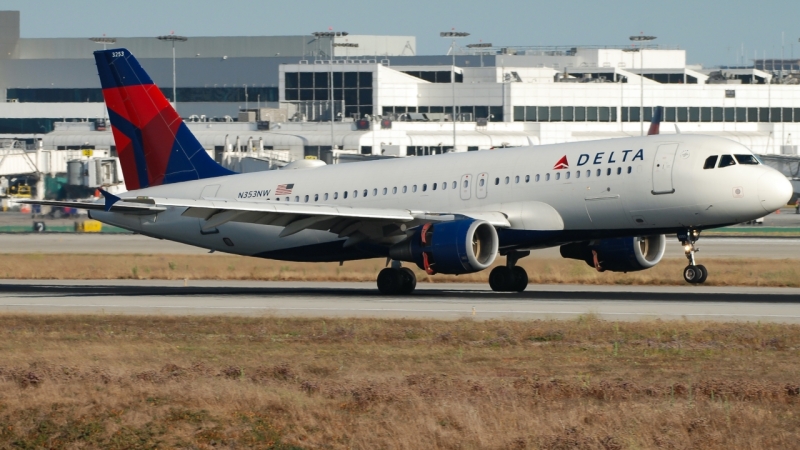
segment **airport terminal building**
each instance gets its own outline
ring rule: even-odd
[[[152,37],[125,38],[45,39],[19,38],[19,12],[0,12],[0,137],[43,152],[89,148],[115,154],[92,52],[105,46],[129,48],[186,120],[208,152],[225,165],[240,170],[262,170],[311,156],[330,162],[479,150],[511,146],[536,145],[639,135],[656,105],[665,107],[661,133],[698,133],[728,137],[764,155],[796,155],[800,136],[800,75],[796,61],[765,67],[764,62],[747,67],[709,69],[687,64],[685,50],[659,46],[612,47],[590,46],[542,47],[455,47],[448,55],[417,55],[414,36],[321,35],[234,37],[188,37],[188,41],[175,43],[175,87],[171,44]]]

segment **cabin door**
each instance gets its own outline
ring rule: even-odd
[[[653,185],[652,194],[656,195],[663,194],[670,194],[675,192],[673,182],[672,175],[675,158],[679,144],[665,144],[659,146],[656,153],[655,160],[653,165],[652,178]]]

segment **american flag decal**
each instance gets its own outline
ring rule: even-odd
[[[287,195],[292,193],[292,191],[294,184],[282,184],[277,186],[275,193],[277,195]]]

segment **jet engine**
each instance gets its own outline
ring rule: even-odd
[[[666,239],[664,235],[617,238],[568,244],[560,246],[560,254],[565,258],[582,260],[599,271],[628,272],[643,270],[655,266],[663,257],[666,245]]]
[[[493,263],[498,253],[499,239],[494,226],[484,220],[465,219],[446,222],[428,223],[416,228],[408,238],[390,247],[390,257],[395,260],[412,262],[429,274],[441,273],[446,274],[462,274],[476,272],[487,268]]]

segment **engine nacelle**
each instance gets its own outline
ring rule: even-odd
[[[494,226],[484,220],[465,219],[455,221],[426,224],[416,229],[410,237],[390,248],[390,257],[395,260],[413,262],[428,273],[461,274],[476,272],[488,268],[494,261],[498,253],[499,239]]]
[[[583,260],[589,265],[600,271],[629,272],[647,269],[656,265],[663,257],[666,246],[666,239],[664,235],[653,235],[651,236],[633,237],[606,239],[591,242],[575,243],[567,244],[560,247],[560,254],[565,258]]]

